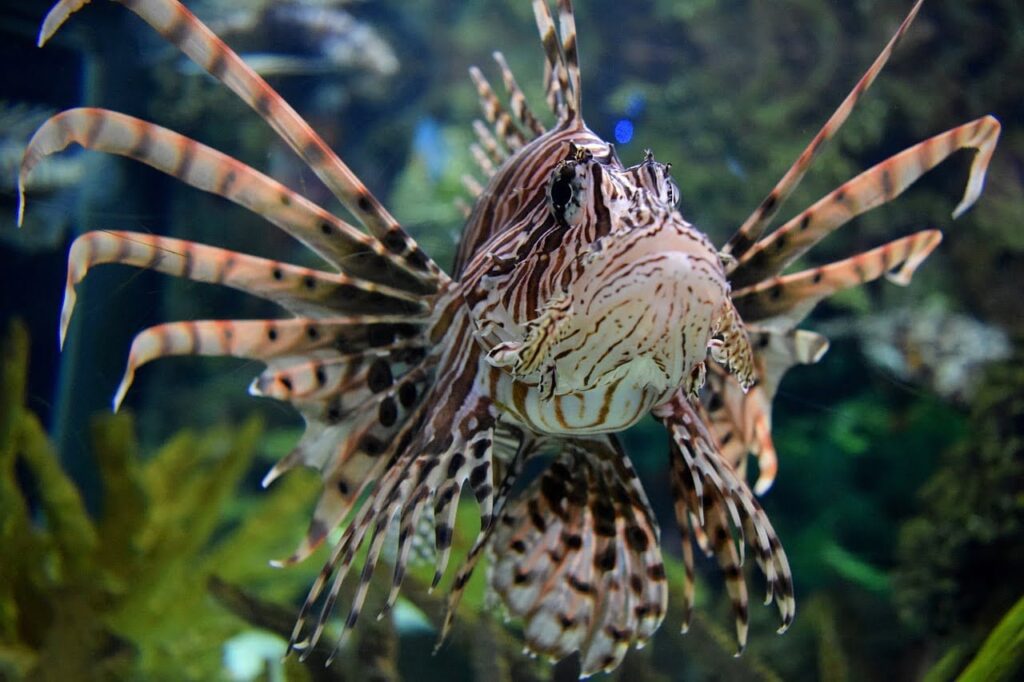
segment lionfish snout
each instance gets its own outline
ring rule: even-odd
[[[591,247],[565,293],[573,313],[550,352],[559,391],[586,391],[617,381],[633,388],[645,410],[664,400],[682,386],[687,386],[708,355],[732,310],[725,276],[717,252],[704,236],[685,223],[677,212],[660,211],[659,219],[647,225],[613,233]]]

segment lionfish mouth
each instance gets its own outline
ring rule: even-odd
[[[977,200],[1001,128],[991,115],[946,131],[871,167],[764,237],[764,230],[879,73],[922,5],[919,0],[874,63],[763,202],[720,250],[674,210],[680,194],[667,166],[648,156],[640,165],[624,169],[611,147],[583,124],[575,23],[571,0],[557,0],[558,26],[546,0],[532,0],[545,56],[545,96],[555,122],[548,128],[532,111],[502,55],[495,55],[508,96],[507,107],[478,68],[471,70],[488,124],[477,123],[472,151],[485,179],[467,178],[473,200],[451,277],[440,269],[338,156],[264,80],[176,0],[118,0],[251,107],[321,179],[360,225],[346,221],[242,162],[167,129],[102,108],[76,108],[51,117],[31,138],[19,172],[19,224],[29,175],[42,160],[72,144],[129,157],[257,213],[305,245],[323,261],[320,268],[301,267],[211,246],[136,232],[98,231],[83,234],[72,244],[60,334],[63,344],[78,285],[92,266],[116,262],[234,288],[277,303],[291,315],[282,319],[187,321],[151,327],[135,337],[115,407],[120,404],[139,366],[172,355],[228,355],[266,363],[250,392],[291,404],[306,422],[304,437],[268,474],[265,484],[300,464],[320,471],[325,485],[306,536],[284,565],[305,559],[336,527],[345,526],[300,613],[289,648],[316,648],[345,581],[362,560],[342,639],[360,617],[376,566],[398,526],[393,576],[384,611],[397,599],[414,543],[428,527],[436,557],[435,586],[447,570],[460,496],[470,490],[480,508],[480,530],[453,583],[441,637],[448,635],[462,593],[481,555],[490,554],[489,585],[522,624],[528,650],[556,659],[579,653],[581,677],[616,668],[630,647],[641,647],[665,618],[669,591],[657,522],[635,471],[614,434],[649,411],[670,435],[668,474],[682,537],[684,632],[694,603],[694,543],[720,565],[734,612],[740,650],[746,643],[749,599],[742,568],[748,546],[767,581],[767,602],[775,601],[785,630],[795,613],[791,573],[781,543],[747,483],[746,463],[752,455],[759,461],[758,493],[768,490],[776,469],[770,406],[780,379],[792,365],[816,363],[828,346],[823,336],[796,328],[818,301],[836,292],[884,276],[904,285],[941,238],[936,230],[923,231],[839,261],[783,276],[784,269],[830,233],[858,215],[893,198],[959,148],[978,149],[956,218]],[[38,40],[42,46],[86,0],[60,0],[46,17]],[[525,461],[539,454],[551,455],[546,469],[520,494],[515,484]]]

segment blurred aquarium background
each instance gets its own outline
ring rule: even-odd
[[[73,149],[51,160],[30,189],[26,228],[14,230],[16,170],[28,135],[52,112],[79,105],[103,106],[159,123],[235,156],[332,209],[342,210],[263,122],[227,90],[199,71],[124,7],[101,1],[76,14],[43,50],[34,43],[49,0],[4,1],[0,11],[0,305],[4,338],[0,390],[0,680],[574,680],[579,670],[573,658],[553,666],[521,656],[519,638],[487,608],[478,570],[451,641],[431,657],[442,598],[417,573],[393,619],[364,619],[336,665],[280,659],[293,618],[325,551],[292,569],[270,569],[267,560],[287,556],[304,532],[320,481],[311,472],[295,472],[263,492],[258,480],[300,435],[301,419],[286,408],[245,394],[260,366],[231,359],[169,359],[144,367],[117,417],[109,409],[134,332],[166,320],[273,317],[273,307],[235,292],[119,266],[98,268],[84,281],[64,352],[58,353],[57,330],[69,243],[92,228],[154,232],[307,264],[312,255],[257,216],[131,161]],[[804,327],[825,332],[834,342],[821,364],[792,370],[778,393],[774,423],[781,471],[763,501],[793,563],[798,605],[795,625],[779,638],[773,611],[753,606],[749,650],[736,659],[727,597],[713,560],[699,561],[698,612],[690,634],[681,636],[677,580],[666,620],[650,647],[630,654],[613,678],[625,680],[1012,680],[1024,675],[1024,52],[1024,5],[1018,0],[929,0],[884,72],[784,209],[787,218],[859,172],[922,139],[991,112],[1004,130],[980,202],[959,221],[949,217],[963,190],[970,153],[960,151],[891,204],[874,210],[823,242],[812,259],[844,256],[918,229],[940,227],[946,238],[906,289],[876,283],[822,303]],[[649,148],[674,167],[684,215],[721,245],[777,180],[875,57],[912,4],[909,0],[576,0],[586,121],[631,165]],[[442,265],[450,264],[461,226],[462,175],[472,170],[470,123],[481,115],[466,70],[475,63],[498,85],[492,50],[502,49],[536,111],[542,111],[542,59],[529,0],[197,0],[187,4],[276,86]],[[660,519],[671,577],[680,574],[661,429],[651,421],[624,437]],[[464,553],[477,523],[469,508],[455,547]]]

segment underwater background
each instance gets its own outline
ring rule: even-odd
[[[100,1],[77,13],[43,50],[34,45],[48,0],[0,3],[0,509],[0,680],[138,679],[147,680],[573,680],[579,673],[574,658],[554,666],[522,656],[515,629],[490,614],[479,574],[466,597],[451,641],[432,657],[443,592],[427,594],[428,574],[416,571],[393,618],[362,622],[338,662],[324,669],[322,655],[280,661],[295,613],[325,553],[284,571],[267,563],[290,553],[305,530],[320,482],[313,472],[294,472],[264,492],[259,479],[302,433],[298,414],[245,393],[260,365],[235,359],[175,358],[144,367],[118,416],[109,410],[134,332],[166,320],[274,317],[274,307],[242,294],[124,267],[97,268],[78,288],[79,302],[63,353],[58,351],[57,330],[70,240],[89,229],[126,229],[184,238],[305,264],[312,255],[258,217],[134,162],[74,149],[49,161],[29,195],[26,226],[15,230],[15,175],[26,140],[49,114],[77,105],[103,106],[161,124],[237,157],[333,210],[341,208],[256,115],[121,6]],[[890,204],[870,212],[822,243],[813,261],[850,254],[929,226],[943,230],[944,240],[906,289],[882,283],[847,291],[822,304],[803,326],[829,335],[833,347],[819,364],[789,372],[775,401],[774,436],[780,463],[778,480],[762,500],[792,562],[798,605],[796,623],[780,638],[771,611],[754,607],[748,651],[735,659],[729,602],[713,560],[698,561],[698,612],[688,635],[679,635],[679,580],[674,580],[669,613],[655,640],[609,677],[626,680],[1012,680],[1024,674],[1024,7],[1018,0],[929,0],[877,82],[818,160],[786,209],[795,213],[858,172],[925,138],[991,112],[1004,128],[979,204],[953,222],[971,154],[961,151]],[[761,200],[879,52],[912,3],[877,0],[577,0],[585,120],[631,165],[648,149],[672,164],[684,216],[720,245]],[[443,267],[451,263],[461,224],[462,176],[473,168],[471,122],[481,114],[466,69],[476,63],[497,83],[491,51],[501,49],[539,112],[543,56],[528,0],[198,0],[187,4],[288,99]],[[652,420],[623,437],[660,519],[670,579],[681,571],[665,468],[665,435]],[[455,555],[473,539],[474,510],[467,508]]]

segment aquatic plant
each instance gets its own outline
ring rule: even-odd
[[[982,646],[957,678],[957,682],[1008,682],[1019,677],[1024,668],[1024,597],[1022,597],[1005,615],[986,638]],[[925,682],[938,682],[940,677],[929,675]]]
[[[1020,390],[1024,382],[1024,365],[1019,358],[989,368],[972,406],[968,437],[945,453],[938,469],[920,490],[922,513],[902,526],[899,541],[900,564],[894,578],[895,599],[902,617],[919,631],[946,641],[980,638],[996,620],[1024,591],[1024,458],[1024,399]]]
[[[181,433],[143,461],[129,416],[103,416],[92,422],[91,438],[104,493],[97,518],[91,518],[74,483],[66,476],[39,420],[24,405],[24,391],[28,357],[28,337],[22,325],[13,322],[3,345],[0,403],[0,675],[9,679],[123,679],[141,675],[148,679],[212,679],[220,673],[221,644],[247,626],[206,596],[208,575],[258,588],[265,598],[291,598],[307,578],[300,570],[286,575],[267,566],[265,558],[290,544],[291,527],[305,512],[303,502],[314,482],[299,476],[243,515],[232,501],[256,451],[262,429],[255,420],[238,429],[218,428],[203,434]]]

